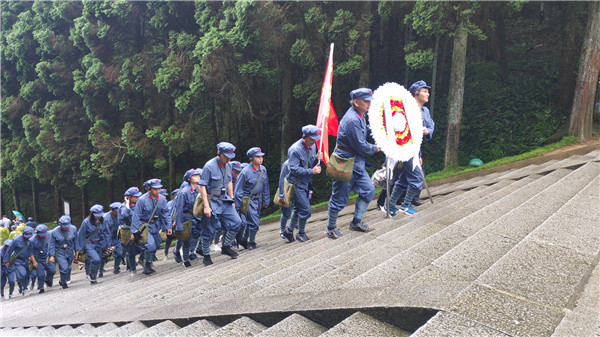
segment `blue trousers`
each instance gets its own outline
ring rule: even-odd
[[[403,166],[399,177],[394,184],[395,189],[397,185],[401,190],[407,191],[409,185],[416,189],[420,191],[423,185],[423,180],[420,173],[418,168],[413,169],[413,160],[412,157],[409,161],[405,162]]]
[[[348,182],[344,182],[337,180],[333,180],[332,193],[328,207],[330,213],[339,213],[347,204],[350,192],[352,190],[357,193],[362,200],[368,203],[374,198],[375,189],[366,170],[363,169],[359,171],[353,171],[351,180]],[[361,213],[359,219],[363,218]],[[359,214],[355,214],[356,217]]]
[[[295,189],[294,202],[294,207],[293,205],[294,212],[297,212],[299,219],[309,219],[312,213],[308,196],[308,184],[298,184]]]
[[[29,260],[27,259],[28,260],[17,259],[13,265],[15,269],[17,282],[19,286],[19,289],[25,289],[29,282]]]
[[[102,247],[100,244],[96,244],[88,242],[85,247],[85,251],[88,256],[85,262],[85,269],[87,274],[89,274],[91,279],[95,279],[97,275],[101,263],[102,253]]]
[[[1,288],[0,286],[1,295],[4,296],[4,288],[7,282],[9,285],[9,294],[12,294],[14,289],[15,279],[15,268],[13,264],[8,267],[1,266],[0,284]]]
[[[204,216],[201,225],[202,231],[201,236],[204,241],[210,241],[214,240],[215,229],[221,226],[228,231],[231,231],[236,233],[240,230],[241,224],[241,220],[238,214],[232,204],[224,202],[220,209],[220,214],[213,210],[213,215],[209,218]],[[219,226],[219,222],[221,223]]]
[[[36,260],[39,266],[34,270],[32,271],[32,275],[38,278],[38,290],[44,289],[44,282],[52,280],[56,272],[56,268],[54,263],[46,263],[46,258],[42,258],[38,259],[36,256]]]

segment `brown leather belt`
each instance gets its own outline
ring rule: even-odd
[[[188,214],[193,214],[193,212],[191,211],[186,211],[188,210],[182,212]]]
[[[357,153],[353,150],[345,147],[339,146],[341,145],[336,145],[336,148],[352,154],[356,154]]]

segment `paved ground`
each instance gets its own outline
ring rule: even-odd
[[[107,273],[98,285],[91,286],[80,272],[74,273],[71,288],[64,290],[54,287],[41,296],[36,293],[2,302],[1,311],[2,335],[135,335],[141,336],[226,335],[296,336],[337,335],[492,336],[591,336],[600,334],[600,272],[598,265],[600,245],[600,151],[591,149],[582,154],[572,154],[440,185],[432,188],[435,204],[425,203],[415,216],[400,215],[388,220],[372,202],[364,220],[376,229],[367,234],[350,231],[348,226],[354,206],[347,207],[338,219],[345,237],[332,241],[323,234],[327,213],[314,213],[308,225],[308,243],[285,243],[278,235],[278,224],[264,224],[257,238],[259,249],[252,251],[241,250],[237,260],[214,254],[215,265],[206,268],[197,262],[188,270],[170,260],[157,262],[153,276]]]

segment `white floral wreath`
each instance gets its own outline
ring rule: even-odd
[[[373,94],[373,99],[368,113],[372,134],[376,143],[387,156],[397,161],[407,161],[418,155],[422,141],[423,136],[422,132],[423,128],[421,112],[415,99],[404,87],[396,83],[391,82],[380,86]],[[393,123],[386,123],[389,119]]]

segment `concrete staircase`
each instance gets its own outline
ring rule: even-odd
[[[399,215],[388,220],[372,201],[363,220],[376,230],[368,233],[353,232],[348,229],[354,207],[349,205],[340,215],[338,224],[345,236],[333,241],[324,236],[327,212],[314,213],[307,226],[308,243],[287,243],[279,237],[279,223],[262,225],[257,237],[258,250],[241,251],[237,260],[213,253],[214,266],[204,267],[198,259],[189,270],[171,260],[157,262],[155,275],[112,275],[110,262],[98,285],[90,286],[81,272],[76,272],[69,289],[49,288],[44,295],[32,294],[2,302],[2,336],[88,335],[109,336],[217,336],[248,335],[270,336],[369,335],[373,336],[506,335],[566,336],[597,333],[599,313],[600,191],[600,150],[589,153],[469,179],[431,189],[435,204],[426,202],[415,216]]]

